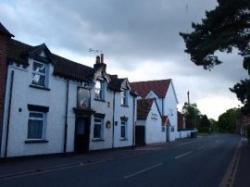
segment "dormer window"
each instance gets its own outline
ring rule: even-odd
[[[105,82],[98,80],[96,80],[95,87],[95,99],[100,100],[104,100],[105,94]]]
[[[121,105],[126,106],[128,106],[128,91],[127,90],[123,90],[121,93]]]
[[[35,61],[33,62],[32,75],[32,85],[38,86],[41,87],[48,87],[48,65],[40,62]]]

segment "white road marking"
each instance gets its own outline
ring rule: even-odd
[[[192,153],[192,151],[190,151],[176,156],[173,158],[176,160],[186,156]]]
[[[148,171],[160,166],[164,164],[163,163],[159,163],[157,164],[156,164],[152,166],[146,168],[138,171],[129,175],[125,176],[124,175],[124,179],[127,179],[135,176]]]

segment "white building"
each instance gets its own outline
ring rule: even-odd
[[[137,112],[136,133],[136,145],[141,145],[157,143],[165,143],[167,138],[166,133],[166,124],[163,124],[162,118],[158,107],[155,99],[140,99],[138,100],[137,101]]]
[[[173,82],[170,78],[166,80],[155,80],[149,81],[135,82],[131,83],[133,90],[137,92],[141,99],[155,99],[158,108],[162,119],[168,119],[168,123],[166,131],[166,140],[169,141],[173,141],[178,137],[179,137],[177,125],[178,125],[177,118],[177,106],[178,102],[176,94],[174,87]]]
[[[0,81],[1,87],[5,87],[4,97],[3,116],[2,121],[0,115],[0,149],[1,157],[9,157],[76,152],[86,152],[90,150],[107,149],[122,147],[129,147],[134,145],[134,125],[136,118],[136,95],[131,89],[128,79],[121,79],[114,75],[109,75],[106,71],[106,65],[104,62],[103,55],[97,57],[96,62],[93,68],[80,64],[74,62],[54,54],[47,48],[45,44],[34,46],[28,45],[12,39],[5,28],[0,23],[0,48],[4,54],[0,61],[1,65],[6,65],[6,80]]]

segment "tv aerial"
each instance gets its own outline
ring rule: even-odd
[[[89,48],[88,51],[89,53],[93,53],[98,54],[103,53],[103,51],[99,49],[95,49]]]

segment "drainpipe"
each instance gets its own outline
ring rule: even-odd
[[[115,128],[114,130],[115,126],[115,91],[112,93],[114,93],[113,96],[113,122],[112,135],[112,148],[114,148],[114,140]]]
[[[4,157],[6,158],[7,157],[8,149],[9,132],[10,120],[11,110],[12,98],[13,86],[14,74],[14,70],[12,70],[11,75],[10,90],[9,94],[8,107],[7,125],[6,130],[5,145]]]
[[[67,80],[66,91],[66,97],[65,112],[65,119],[64,134],[64,153],[68,152],[67,151],[67,138],[68,122],[68,107],[69,91],[69,80]]]
[[[132,145],[134,149],[135,147],[135,98],[133,95],[133,138],[132,142],[133,140],[133,145]]]

